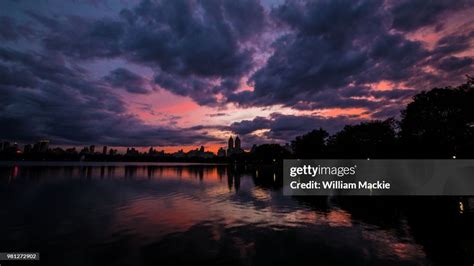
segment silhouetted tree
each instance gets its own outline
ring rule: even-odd
[[[455,155],[472,157],[473,153],[474,129],[474,79],[469,76],[467,82],[459,87],[436,88],[429,91],[424,91],[414,96],[413,100],[402,113],[402,118],[400,124],[401,131],[400,134],[401,140],[405,149],[410,152],[408,155],[419,157],[444,158]]]
[[[282,159],[286,159],[291,158],[291,154],[288,150],[281,146],[277,144],[262,144],[264,145],[260,145],[255,148],[252,154],[252,159],[257,162],[264,163],[282,162],[281,161]]]
[[[346,126],[339,132],[329,138],[328,143],[328,156],[336,158],[387,158],[394,157],[396,153],[396,141],[397,141],[395,129],[396,124],[394,119],[388,119],[384,121],[376,121],[364,122],[357,125],[350,125]]]
[[[319,158],[324,156],[326,141],[329,135],[326,131],[321,128],[320,129],[311,131],[305,135],[296,137],[291,143],[291,147],[295,156],[298,158]]]

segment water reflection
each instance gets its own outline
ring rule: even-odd
[[[455,201],[456,216],[452,216],[434,199],[352,197],[342,198],[312,197],[308,198],[283,196],[281,189],[281,173],[272,168],[254,169],[250,167],[205,165],[118,164],[113,165],[90,164],[86,165],[9,165],[0,167],[0,234],[2,238],[0,250],[37,250],[42,252],[42,261],[49,265],[177,265],[221,264],[226,265],[308,265],[317,262],[323,265],[410,265],[443,264],[447,262],[465,262],[471,259],[472,235],[462,230],[470,231],[468,216],[459,216],[459,200]],[[440,229],[448,232],[452,235],[448,243],[443,239],[447,236]],[[450,199],[442,199],[441,204],[449,205]],[[72,256],[78,257],[74,261],[68,260]],[[440,250],[444,252],[444,257],[440,256]],[[461,234],[463,241],[457,241]]]

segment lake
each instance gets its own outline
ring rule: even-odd
[[[0,163],[0,252],[28,251],[40,253],[40,261],[24,263],[31,265],[275,265],[473,265],[474,241],[471,214],[458,208],[462,199],[451,197],[311,197],[307,198],[283,196],[280,175],[274,168],[256,169],[248,166],[142,163]]]

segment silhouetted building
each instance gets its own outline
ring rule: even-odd
[[[234,141],[232,137],[233,136],[231,136],[228,141],[227,154],[227,156],[229,156],[233,153],[234,145]]]
[[[235,140],[235,150],[240,150],[241,148],[241,142],[239,137],[237,136]]]
[[[235,140],[235,147],[234,145],[234,141],[232,137],[233,136],[231,136],[228,141],[227,157],[228,156],[230,156],[234,154],[238,154],[243,153],[243,150],[241,148],[241,142],[239,137],[237,136]]]
[[[31,144],[27,144],[23,146],[23,149],[20,149],[20,145],[16,142],[15,141],[12,145],[9,141],[2,141],[4,142],[0,142],[0,152],[8,153],[12,154],[13,153],[18,154],[24,152],[28,153],[33,152],[33,149]],[[39,144],[35,144],[36,148],[37,146],[39,150]]]
[[[228,141],[228,149],[233,149],[234,147],[234,141],[232,137],[233,136],[231,136]]]
[[[48,140],[41,140],[37,143],[38,145],[38,152],[43,153],[47,152],[49,148],[50,141]]]
[[[133,148],[127,148],[126,156],[127,155],[139,155],[139,151],[132,147]]]
[[[10,150],[11,150],[11,152],[17,153],[21,153],[21,151],[20,151],[18,143],[15,142],[12,146]]]
[[[8,152],[10,148],[10,142],[6,141],[5,140],[2,144],[1,151]]]
[[[194,157],[203,158],[212,158],[215,156],[214,153],[210,152],[211,151],[206,152],[204,146],[201,146],[199,149],[191,150],[185,154],[185,156],[190,158]]]
[[[159,156],[164,156],[165,154],[164,150],[160,151],[157,150],[152,147],[151,146],[148,152],[148,155]]]
[[[58,147],[55,147],[57,148],[52,149],[52,153],[57,155],[61,155],[65,152],[64,151],[62,148]]]
[[[89,147],[83,147],[83,149],[79,152],[82,154],[88,154],[90,152]]]
[[[32,145],[30,144],[26,144],[24,147],[23,151],[25,152],[23,153],[30,153],[32,150]]]
[[[220,147],[217,153],[217,156],[220,157],[226,157],[226,151],[225,149],[221,147],[221,149]]]
[[[184,158],[186,155],[182,149],[180,150],[179,150],[171,155],[174,157],[177,158]]]
[[[77,152],[75,147],[70,148],[66,149],[65,153],[66,152],[68,154],[76,154]]]
[[[95,145],[91,145],[89,148],[90,153],[94,153],[95,151]]]
[[[103,150],[102,153],[103,155],[107,155],[107,146],[103,146]]]
[[[3,150],[5,151],[9,151],[10,149],[10,142],[6,141],[5,141],[3,146]]]
[[[46,153],[48,151],[49,147],[49,140],[40,140],[33,145],[32,152],[39,153]]]

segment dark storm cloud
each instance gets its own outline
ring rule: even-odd
[[[391,11],[393,15],[393,28],[404,31],[409,31],[417,29],[421,27],[436,24],[445,16],[449,15],[449,12],[461,10],[472,5],[472,0],[458,0],[454,1],[438,0],[397,0],[392,2]]]
[[[379,99],[384,99],[392,101],[396,101],[403,100],[409,98],[413,96],[417,93],[417,91],[412,89],[392,89],[390,90],[383,90],[373,91],[375,90],[370,91],[369,95],[371,95]]]
[[[21,38],[29,38],[33,36],[34,32],[32,28],[27,25],[21,24],[21,25],[17,23],[14,19],[8,16],[0,16],[0,40],[7,41],[15,41]]]
[[[271,122],[268,118],[262,117],[255,117],[254,119],[250,120],[244,120],[239,122],[235,122],[231,124],[230,129],[237,134],[242,135],[246,135],[260,129],[265,129],[270,127]]]
[[[0,137],[20,141],[34,141],[40,138],[50,138],[57,144],[82,144],[93,143],[117,146],[176,145],[212,141],[216,139],[200,132],[164,126],[153,126],[145,124],[136,117],[126,112],[125,104],[119,96],[109,89],[100,81],[90,80],[85,70],[67,65],[60,57],[56,58],[52,55],[47,58],[37,54],[19,52],[14,50],[1,48],[0,53],[0,89],[2,97],[0,97],[0,123],[5,130],[0,131]],[[23,81],[17,75],[22,73],[28,78]]]
[[[438,68],[445,71],[451,71],[463,68],[469,66],[473,65],[473,58],[471,57],[457,57],[451,56],[440,61],[438,65]]]
[[[472,49],[471,45],[471,41],[474,40],[474,30],[469,30],[467,31],[462,31],[457,33],[446,35],[441,38],[437,41],[436,45],[432,53],[433,54],[432,63],[435,63],[442,58],[446,56],[450,56],[453,54],[458,53]]]
[[[201,105],[214,106],[218,105],[218,97],[219,93],[225,94],[237,89],[239,85],[239,81],[234,78],[225,78],[217,83],[214,81],[193,76],[185,76],[173,74],[162,71],[156,71],[154,82],[162,88],[166,89],[178,95],[191,97],[195,102]]]
[[[147,94],[151,91],[146,88],[148,81],[142,77],[135,73],[123,68],[117,68],[109,73],[104,79],[107,83],[116,88],[121,88],[131,93],[142,94]]]
[[[369,63],[364,73],[359,76],[357,82],[376,82],[382,80],[399,81],[403,81],[420,71],[420,67],[419,63],[431,54],[424,49],[421,42],[413,41],[406,39],[402,34],[388,34],[382,33],[375,36],[373,36],[373,41],[367,44],[370,46],[367,56],[368,56]]]
[[[32,10],[26,10],[25,13],[26,14],[35,20],[39,23],[44,27],[49,29],[50,30],[59,30],[60,24],[61,22],[54,18],[40,14]]]
[[[380,32],[384,22],[381,17],[383,10],[383,1],[379,0],[356,1],[340,0],[332,1],[324,0],[318,1],[288,1],[272,11],[273,17],[282,22],[288,25],[293,29],[297,30],[300,34],[308,36],[320,36],[332,41],[335,44],[345,45],[347,41],[351,41],[354,34],[361,34],[366,37],[369,32],[376,33]]]
[[[122,17],[128,21],[128,33],[124,38],[124,48],[127,52],[127,57],[132,61],[158,67],[155,82],[161,87],[179,95],[188,96],[201,105],[217,105],[217,96],[220,92],[225,94],[237,88],[239,78],[251,69],[253,49],[247,47],[243,45],[263,29],[265,15],[262,7],[255,1],[243,1],[143,1],[136,9],[122,11]]]
[[[204,130],[229,130],[228,126],[194,127],[186,130],[173,127],[149,126],[127,112],[125,100],[118,94],[116,88],[133,93],[150,93],[155,85],[181,96],[189,97],[200,105],[217,106],[228,103],[235,103],[243,107],[281,105],[301,110],[328,108],[362,108],[367,115],[378,118],[396,115],[402,104],[418,90],[443,85],[474,71],[472,57],[458,55],[472,49],[474,33],[470,24],[466,24],[439,39],[432,49],[420,42],[407,38],[407,33],[426,26],[435,27],[443,35],[443,18],[465,8],[472,0],[450,1],[433,0],[429,1],[341,0],[288,1],[270,10],[264,10],[258,1],[247,0],[231,1],[160,0],[154,1],[143,0],[117,14],[94,13],[78,16],[79,12],[47,13],[43,10],[25,11],[24,22],[1,16],[0,39],[4,42],[0,48],[0,123],[13,129],[8,132],[2,131],[3,137],[17,135],[23,140],[47,137],[66,143],[99,142],[110,145],[189,144],[214,140]],[[230,128],[236,133],[258,140],[252,133],[265,128],[264,137],[282,141],[321,126],[331,131],[360,118],[345,116],[325,119],[317,116],[295,116],[275,114],[267,118],[261,117],[232,124]],[[125,64],[96,81],[86,63],[115,59]],[[150,81],[127,69],[130,63],[150,68],[155,73]],[[393,84],[391,90],[377,92],[374,88],[381,80]],[[246,79],[253,90],[239,90]],[[169,124],[176,123],[176,118],[168,117]],[[7,49],[19,43],[19,48]]]
[[[154,82],[162,88],[164,88],[178,95],[191,97],[195,102],[201,105],[206,105],[211,106],[217,104],[217,97],[215,93],[214,93],[216,86],[213,85],[211,81],[193,76],[184,76],[176,75],[161,71],[157,71],[155,77]]]
[[[105,95],[105,92],[95,84],[90,84],[87,80],[87,72],[82,68],[71,63],[68,68],[67,63],[62,55],[55,53],[48,53],[44,54],[31,51],[32,52],[20,52],[16,50],[8,49],[0,47],[0,59],[4,64],[8,64],[10,69],[14,69],[14,72],[10,72],[1,83],[3,83],[8,80],[12,80],[22,78],[14,75],[20,72],[25,72],[32,88],[35,88],[42,82],[56,83],[89,93],[97,95]],[[32,83],[36,81],[36,85]]]
[[[43,38],[43,42],[46,48],[53,51],[59,51],[68,56],[78,59],[86,59],[108,57],[113,57],[121,54],[120,39],[124,32],[124,27],[122,23],[111,19],[106,19],[92,20],[75,16],[69,16],[69,17],[57,20],[53,22],[49,21],[47,25],[51,31]]]
[[[49,17],[31,12],[29,14],[49,30],[44,34],[43,43],[47,48],[78,59],[118,57],[151,67],[155,72],[154,82],[160,87],[182,96],[189,96],[199,104],[212,106],[232,102],[244,106],[267,106],[277,104],[303,109],[334,106],[375,108],[375,104],[364,99],[338,98],[331,97],[329,91],[337,95],[342,95],[341,90],[385,80],[415,86],[432,77],[421,70],[427,66],[442,67],[439,62],[452,54],[470,49],[473,32],[457,33],[440,39],[433,51],[428,51],[421,42],[407,39],[403,32],[394,30],[407,30],[429,25],[435,26],[437,17],[465,8],[468,0],[451,3],[444,1],[415,1],[349,0],[289,1],[271,10],[269,17],[258,1],[245,0],[237,1],[151,1],[143,0],[134,7],[122,10],[118,16],[110,18],[88,19],[75,16]],[[272,44],[273,53],[265,64],[259,69],[255,69],[255,47],[261,40],[261,36],[268,32],[276,32],[275,36],[281,35]],[[249,84],[254,85],[254,92],[238,91],[241,79],[249,75]],[[443,64],[445,71],[451,71],[446,68],[448,61]]]
[[[199,126],[194,126],[187,128],[186,129],[186,130],[197,131],[206,132],[209,130],[216,130],[225,131],[229,130],[229,128],[228,126],[220,125],[197,125]]]
[[[199,76],[232,76],[239,75],[249,69],[251,65],[251,50],[241,47],[239,43],[251,37],[262,28],[263,18],[263,9],[254,1],[236,1],[232,4],[227,1],[143,1],[134,9],[121,12],[129,21],[129,32],[124,38],[124,47],[129,52],[132,59],[141,62],[159,66],[163,71],[180,74],[191,74]],[[248,21],[244,20],[249,16],[240,16],[246,10],[252,10],[252,19]],[[260,14],[255,11],[260,9]]]
[[[398,97],[406,98],[412,95],[415,91],[393,89],[392,93],[373,93],[371,89],[359,90],[357,97],[348,96],[345,91],[351,91],[353,87],[361,87],[383,81],[389,81],[395,84],[403,82],[406,86],[418,89],[428,89],[420,85],[430,85],[429,80],[436,80],[429,74],[424,72],[424,67],[442,67],[453,76],[442,76],[446,83],[463,76],[455,70],[463,65],[465,71],[470,71],[468,58],[460,60],[445,58],[454,53],[469,49],[474,36],[469,32],[459,33],[440,39],[433,51],[428,50],[421,42],[408,39],[404,34],[394,31],[392,25],[393,19],[400,25],[398,20],[409,3],[396,1],[387,9],[385,1],[371,0],[351,1],[347,0],[329,1],[320,1],[289,1],[273,10],[272,17],[282,25],[288,28],[287,33],[273,43],[274,52],[266,64],[251,76],[250,81],[254,86],[254,91],[232,92],[227,95],[227,100],[243,106],[264,106],[278,104],[304,110],[319,108],[339,107],[343,108],[360,107],[371,109],[382,108]],[[460,2],[446,7],[446,1],[422,1],[427,9],[420,12],[426,17],[417,22],[408,22],[412,27],[433,24],[432,20],[427,18],[429,12],[434,14],[457,10],[465,5]],[[377,101],[368,100],[367,97],[377,97]]]
[[[306,99],[321,90],[343,86],[349,83],[352,76],[359,74],[364,68],[368,61],[366,44],[375,33],[380,32],[380,28],[383,23],[382,19],[379,15],[380,1],[367,1],[354,4],[350,1],[320,1],[318,2],[288,2],[273,11],[273,16],[282,23],[287,24],[293,31],[277,40],[273,45],[275,52],[270,58],[266,66],[256,72],[252,79],[255,84],[256,96],[260,97],[264,96],[267,100],[292,104],[292,100]]]
[[[420,72],[413,76],[406,82],[410,87],[417,88],[428,89],[436,87],[440,87],[453,86],[461,80],[463,80],[465,75],[472,75],[474,72],[474,63],[471,56],[461,56],[458,54],[469,53],[472,49],[472,44],[474,40],[474,31],[471,24],[468,23],[466,27],[458,27],[455,32],[445,35],[438,40],[430,54],[430,56],[423,62],[423,66],[439,70],[434,73],[432,72]]]
[[[95,7],[104,6],[108,6],[109,2],[108,0],[73,0],[73,2],[76,2],[83,3],[91,5]]]
[[[342,86],[349,82],[343,77],[350,77],[352,73],[356,73],[360,70],[365,60],[360,51],[349,53],[334,55],[339,52],[336,48],[324,40],[318,40],[311,38],[303,38],[295,36],[285,36],[286,40],[281,40],[275,45],[277,49],[275,53],[269,60],[268,64],[253,75],[252,80],[255,85],[255,90],[253,95],[256,101],[261,101],[265,104],[273,104],[282,103],[286,105],[291,105],[301,99],[309,99],[319,91],[329,87],[337,87]]]
[[[233,132],[239,135],[248,142],[250,141],[264,142],[268,139],[282,143],[289,141],[300,135],[304,134],[312,130],[322,128],[329,132],[333,133],[341,129],[345,125],[360,122],[360,119],[356,119],[346,116],[340,116],[331,118],[327,118],[320,116],[306,116],[286,115],[278,113],[273,113],[268,118],[262,117],[257,117],[251,120],[245,120],[238,122],[232,123],[229,128]],[[266,130],[261,137],[251,134],[258,130]]]
[[[107,57],[122,57],[134,62],[152,67],[157,72],[156,81],[161,87],[179,95],[189,96],[202,105],[216,105],[216,94],[236,90],[235,83],[252,68],[254,49],[247,45],[257,34],[262,32],[265,24],[265,15],[263,7],[256,1],[249,0],[231,1],[193,1],[187,0],[165,1],[151,1],[143,0],[134,8],[121,10],[119,17],[112,19],[106,18],[93,20],[74,16],[51,18],[30,12],[30,16],[34,18],[49,30],[43,39],[43,43],[49,50],[58,51],[68,56],[83,60]]]
[[[33,87],[36,83],[36,79],[32,74],[32,73],[28,71],[23,69],[19,69],[13,66],[13,67],[0,64],[0,79],[3,85],[11,86],[24,87]]]

